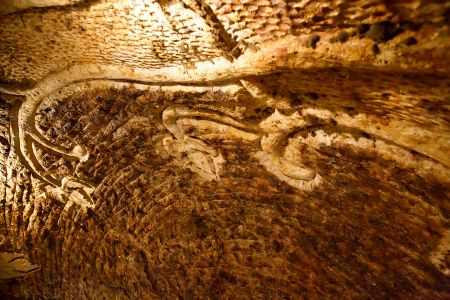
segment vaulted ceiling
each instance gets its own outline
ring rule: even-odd
[[[34,1],[6,0],[0,9],[0,266],[0,284],[5,298],[32,299],[287,298],[402,298],[445,299],[450,297],[450,200],[450,68],[449,1],[427,0],[398,1],[236,0],[66,0]]]

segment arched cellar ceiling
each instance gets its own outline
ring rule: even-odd
[[[305,67],[305,61],[313,60],[319,67],[328,67],[331,63],[344,64],[354,63],[382,67],[414,67],[433,72],[447,72],[443,63],[448,57],[448,29],[445,25],[449,2],[431,1],[249,1],[242,3],[238,1],[119,1],[84,1],[72,6],[30,9],[3,15],[0,21],[2,41],[0,48],[0,82],[15,84],[22,87],[30,87],[48,75],[68,69],[75,65],[91,64],[123,67],[132,70],[137,68],[154,69],[170,66],[179,66],[184,69],[195,68],[195,63],[228,60],[241,54],[274,47],[273,55],[287,56],[286,45],[293,46],[293,39],[301,45],[294,50],[301,66]],[[419,42],[411,48],[406,40],[412,35]],[[374,55],[372,46],[378,42],[379,54]],[[371,24],[378,24],[370,29],[366,27]],[[430,56],[429,48],[434,48]]]
[[[0,195],[0,285],[6,298],[51,298],[60,299],[259,298],[396,298],[447,299],[450,291],[450,156],[449,1],[319,1],[235,0],[219,1],[174,0],[148,1],[19,1],[7,0],[0,10]]]

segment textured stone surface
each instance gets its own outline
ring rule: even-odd
[[[40,7],[66,6],[71,5],[82,1],[84,0],[3,0],[0,9],[0,14],[7,14],[26,9]]]
[[[210,28],[205,23],[204,19],[197,15],[191,10],[180,5],[170,5],[166,3],[130,1],[101,1],[92,5],[88,3],[72,8],[39,10],[3,16],[0,22],[2,41],[0,53],[3,62],[0,68],[0,80],[10,83],[31,84],[52,72],[58,71],[73,65],[93,62],[103,64],[125,65],[131,67],[156,68],[183,63],[188,65],[198,61],[210,59],[224,54],[217,44]]]
[[[99,1],[64,7],[34,8],[3,15],[0,21],[0,252],[17,255],[40,269],[0,283],[3,299],[130,299],[188,298],[199,299],[398,298],[443,299],[450,297],[450,200],[450,130],[448,2],[438,1],[193,1]]]

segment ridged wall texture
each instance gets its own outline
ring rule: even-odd
[[[444,299],[450,298],[450,96],[450,67],[449,3],[445,1],[318,1],[249,0],[245,1],[162,1],[54,1],[37,4],[11,1],[0,11],[0,276],[1,297],[8,299],[162,299],[383,299],[387,298]]]

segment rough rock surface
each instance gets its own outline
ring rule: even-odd
[[[46,5],[8,1],[9,10],[0,10],[0,238],[1,270],[8,270],[8,279],[0,282],[1,296],[10,299],[143,299],[177,298],[202,299],[264,299],[393,298],[446,299],[450,297],[450,112],[449,3],[445,1],[318,1],[233,1],[146,1],[100,0],[65,6]],[[16,257],[25,268],[14,267]]]

